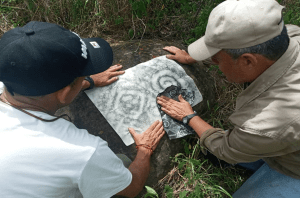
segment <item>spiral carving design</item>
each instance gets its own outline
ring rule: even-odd
[[[134,142],[128,130],[128,127],[134,128],[137,133],[141,133],[147,129],[155,120],[162,120],[156,102],[156,98],[157,94],[163,91],[171,85],[173,85],[185,88],[189,88],[192,90],[197,89],[193,81],[176,62],[170,60],[163,56],[138,65],[125,71],[125,74],[119,76],[119,80],[109,86],[96,88],[86,92],[88,96],[106,119],[118,134],[126,145],[130,145]],[[201,97],[200,91],[196,93]],[[163,124],[168,126],[168,122]]]

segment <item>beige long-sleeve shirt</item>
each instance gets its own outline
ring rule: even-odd
[[[221,129],[212,128],[206,131],[201,135],[200,142],[202,148],[207,149],[217,157],[229,163],[251,162],[262,159],[272,168],[283,174],[300,179],[300,54],[300,27],[292,25],[287,25],[288,33],[290,37],[290,44],[283,56],[264,72],[254,81],[237,98],[235,111],[229,118],[234,125],[234,129],[226,132]]]

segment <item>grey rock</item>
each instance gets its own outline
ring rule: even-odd
[[[121,139],[97,109],[84,92],[81,92],[75,100],[70,105],[58,110],[55,115],[67,114],[78,128],[87,129],[89,133],[100,137],[106,141],[113,152],[118,153],[122,153],[128,156],[133,161],[136,155],[135,144],[129,146],[125,146]],[[115,43],[111,45],[114,52],[114,64],[123,64],[124,70],[138,64],[159,56],[169,54],[161,48],[165,46],[169,46],[173,45],[185,50],[185,47],[179,43],[174,43],[157,40],[138,40],[136,41],[132,41]],[[174,157],[178,153],[184,152],[184,149],[180,139],[171,140],[165,135],[160,142],[151,159],[151,168],[149,176],[145,185],[153,186],[169,172],[173,167],[171,163],[171,157]],[[200,116],[203,116],[207,110],[207,100],[211,104],[215,102],[215,98],[213,80],[206,71],[204,67],[195,63],[193,66],[186,65],[182,65],[187,74],[192,78],[203,96],[203,101],[194,107]]]

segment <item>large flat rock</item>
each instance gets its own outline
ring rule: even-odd
[[[56,115],[60,115],[64,113],[68,114],[74,124],[79,128],[83,128],[88,130],[88,132],[103,139],[108,142],[109,147],[116,153],[122,153],[127,155],[130,159],[134,160],[136,153],[135,144],[131,145],[127,147],[90,100],[84,92],[81,92],[72,104],[57,111]],[[169,46],[173,45],[185,50],[185,47],[179,43],[173,43],[156,40],[138,40],[136,41],[122,42],[111,44],[114,52],[114,64],[122,64],[125,69],[132,67],[142,62],[145,62],[155,57],[167,54],[169,54],[162,49],[165,46]],[[171,140],[165,135],[158,146],[151,159],[151,171],[148,179],[145,185],[153,186],[169,172],[172,168],[171,161],[171,157],[174,157],[178,153],[184,152],[183,146],[181,143],[181,139]],[[194,80],[203,97],[203,101],[194,107],[201,117],[207,110],[207,101],[209,100],[210,104],[215,103],[215,97],[213,84],[213,80],[201,65],[196,65],[190,66],[186,65],[182,65],[187,74]]]

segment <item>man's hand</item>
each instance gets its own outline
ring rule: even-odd
[[[157,102],[162,108],[160,109],[173,118],[179,121],[182,121],[185,116],[189,115],[194,113],[194,112],[190,104],[186,101],[185,101],[181,95],[178,96],[179,102],[165,96],[157,97]]]
[[[116,194],[128,197],[136,197],[143,188],[150,171],[150,161],[151,151],[145,147],[141,146],[138,150],[137,155],[135,159],[131,164],[128,169],[132,174],[132,181],[130,185],[123,190]],[[155,150],[160,140],[163,136],[165,132],[163,128],[162,122],[156,120],[146,131],[141,134],[137,134],[132,128],[129,128],[129,131],[133,137],[137,146],[142,144],[153,150]]]
[[[179,63],[186,64],[192,64],[198,62],[192,58],[185,50],[181,50],[178,48],[174,46],[167,46],[163,48],[165,50],[173,54],[176,54],[174,55],[167,55],[166,57],[170,59],[178,61]]]
[[[91,75],[91,77],[94,81],[95,85],[95,87],[102,87],[110,84],[118,80],[118,77],[116,77],[125,73],[125,71],[120,71],[118,70],[122,69],[122,65],[118,64],[116,65],[110,67],[110,68],[103,72],[97,74]]]
[[[154,151],[156,148],[160,140],[163,136],[165,133],[164,128],[163,130],[163,125],[161,121],[155,121],[146,131],[141,134],[137,134],[133,128],[129,128],[129,131],[133,137],[135,141],[136,145],[146,145]]]

